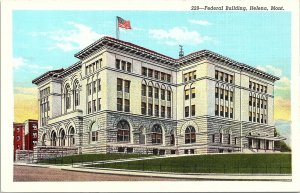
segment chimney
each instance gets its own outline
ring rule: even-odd
[[[184,55],[183,46],[181,45],[179,45],[180,49],[179,54],[179,58],[183,57]]]

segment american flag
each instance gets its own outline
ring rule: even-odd
[[[127,29],[131,29],[131,25],[129,20],[127,21],[120,17],[117,17],[118,23],[118,27],[124,28]]]

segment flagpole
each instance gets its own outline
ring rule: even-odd
[[[118,15],[116,18],[116,38],[119,39],[119,33],[118,20]]]

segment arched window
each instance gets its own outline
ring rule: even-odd
[[[79,82],[76,80],[74,84],[74,98],[75,106],[79,106],[80,102],[80,98],[79,87]]]
[[[51,146],[56,146],[56,144],[57,136],[55,131],[52,131],[51,136]]]
[[[46,146],[46,134],[45,132],[42,136],[42,146]]]
[[[71,104],[70,91],[70,86],[68,83],[65,88],[65,101],[66,109],[70,109],[71,108]]]
[[[96,123],[93,123],[92,128],[91,126],[90,139],[91,142],[95,142],[98,141],[98,128]]]
[[[61,129],[60,132],[60,137],[59,135],[60,139],[59,137],[60,142],[60,146],[65,146],[65,133],[64,129]]]
[[[195,143],[196,141],[196,139],[195,128],[191,126],[188,126],[185,131],[185,142],[186,144],[191,143]]]
[[[118,122],[117,127],[118,131],[117,132],[117,141],[120,142],[129,142],[130,138],[130,128],[129,124],[126,120],[122,120]]]
[[[161,144],[162,142],[162,129],[160,125],[158,124],[154,124],[156,125],[153,125],[151,132],[152,139],[152,143],[155,144]]]
[[[74,133],[74,128],[71,126],[69,129],[69,146],[74,146],[75,144],[75,139],[74,135],[75,131]]]

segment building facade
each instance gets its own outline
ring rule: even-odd
[[[116,152],[166,154],[199,154],[223,152],[274,151],[274,142],[282,138],[274,136],[274,83],[279,78],[210,51],[203,50],[175,59],[131,43],[108,37],[104,37],[74,55],[79,61],[67,68],[47,72],[32,81],[39,88],[39,146],[77,146],[82,153],[101,153]]]
[[[19,150],[33,150],[33,147],[37,146],[38,138],[38,120],[29,119],[22,123],[15,123],[13,124],[14,134],[14,161],[16,157],[16,151]]]

